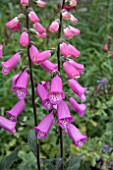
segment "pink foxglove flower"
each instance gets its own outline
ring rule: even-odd
[[[57,75],[52,79],[50,90],[49,97],[50,102],[53,104],[59,104],[57,103],[61,102],[62,98],[63,100],[65,96],[64,93],[62,89],[62,82],[61,78]]]
[[[20,46],[26,46],[27,47],[29,43],[29,37],[28,33],[24,31],[21,35],[20,37],[19,44],[20,42]]]
[[[68,44],[64,42],[61,44],[60,45],[60,50],[62,54],[65,58],[71,56],[69,55]]]
[[[105,53],[106,52],[108,51],[108,44],[107,43],[105,44],[104,45],[103,49]]]
[[[50,90],[50,81],[46,81],[45,83],[45,81],[41,81],[41,83],[49,92]]]
[[[57,21],[53,21],[51,25],[50,25],[48,30],[53,33],[56,33],[58,31],[59,27],[59,22]]]
[[[31,45],[31,47],[29,49],[30,58],[32,63],[35,64],[37,63],[37,59],[39,52],[37,48],[33,45]]]
[[[15,105],[14,105],[12,109],[6,112],[6,114],[8,114],[10,118],[10,120],[14,121],[15,122],[16,121],[18,116],[21,114],[25,107],[25,101],[23,100],[18,101]]]
[[[35,23],[40,21],[39,17],[38,17],[34,11],[30,11],[29,16],[30,21],[34,24]]]
[[[68,83],[73,92],[78,95],[79,98],[83,101],[87,100],[86,99],[84,93],[86,92],[87,88],[82,87],[76,80],[72,79],[71,79],[67,81],[69,82]]]
[[[13,30],[14,32],[21,29],[20,23],[20,21],[17,25],[12,28],[12,32]]]
[[[45,70],[51,74],[56,71],[58,70],[58,64],[55,64],[48,60],[46,60],[39,65]]]
[[[76,100],[74,98],[70,97],[69,99],[70,103],[70,105],[74,111],[75,111],[80,115],[78,116],[83,117],[86,109],[86,105],[84,104],[78,104]]]
[[[79,78],[80,77],[80,73],[79,72],[72,64],[67,61],[66,62],[65,61],[63,65],[64,69],[64,70],[69,78]]]
[[[74,37],[74,33],[71,31],[69,27],[67,27],[63,29],[64,34],[67,39],[73,38]]]
[[[72,64],[77,70],[80,74],[84,73],[84,65],[82,64],[80,64],[71,59],[69,59],[68,62]]]
[[[15,54],[9,59],[5,62],[2,62],[2,68],[3,66],[2,73],[3,75],[7,75],[10,71],[10,70],[14,68],[20,60],[21,57],[19,52]]]
[[[29,5],[29,1],[27,0],[20,0],[20,4],[23,5],[28,6]]]
[[[37,22],[38,23],[33,24],[33,28],[39,33],[42,34],[46,32],[46,30],[41,24]]]
[[[2,53],[3,46],[4,45],[0,44],[0,58],[3,58]]]
[[[20,22],[19,21],[18,17],[16,17],[6,23],[6,27],[10,29],[12,29],[16,26],[18,26],[16,25]]]
[[[51,55],[51,50],[46,50],[44,51],[39,53],[37,57],[37,64],[39,64],[43,62],[48,59]]]
[[[36,2],[37,6],[41,7],[45,7],[46,6],[46,2],[45,2],[41,0],[37,0]]]
[[[80,34],[80,30],[76,28],[69,25],[69,28],[74,35],[79,35]]]
[[[67,127],[70,123],[74,121],[74,118],[71,116],[70,111],[66,102],[62,100],[58,105],[57,111],[58,121],[57,119],[56,123],[63,128],[67,128]]]
[[[74,125],[70,124],[67,128],[68,133],[70,137],[74,142],[77,147],[78,145],[78,147],[83,145],[87,139],[87,136],[83,135],[78,129],[78,127],[77,129]]]
[[[15,125],[16,127],[16,122],[11,122],[13,121],[9,120],[2,116],[0,116],[0,127],[4,129],[5,130],[9,131],[11,133],[9,134],[14,134],[16,132]]]
[[[46,32],[45,32],[41,34],[38,32],[37,31],[35,37],[38,38],[44,38],[42,39],[46,38]]]
[[[54,116],[52,111],[51,113],[47,114],[42,120],[39,124],[39,125],[35,127],[35,130],[37,134],[37,138],[42,139],[46,138],[48,135],[48,133],[50,129],[52,126],[54,120]]]
[[[48,95],[48,91],[47,90],[43,85],[39,84],[38,85],[36,91],[36,92],[42,101],[42,106],[46,108],[47,110],[51,110],[53,107],[53,106],[49,100]]]
[[[17,76],[17,75],[13,77],[13,82],[11,83],[15,86],[12,87],[12,91],[16,94],[17,98],[21,100],[25,98],[28,93],[28,90],[27,89],[29,76],[26,70],[25,69],[22,73]]]
[[[71,22],[74,23],[78,22],[78,19],[76,18],[71,14],[70,19]]]
[[[77,0],[70,0],[70,6],[74,7],[75,6],[77,5]]]
[[[75,7],[72,7],[65,5],[64,8],[65,9],[68,11],[72,11],[75,10]]]
[[[70,19],[70,15],[68,11],[64,10],[62,13],[62,15],[63,19],[68,20]]]

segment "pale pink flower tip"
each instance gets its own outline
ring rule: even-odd
[[[16,17],[6,23],[6,27],[10,29],[12,29],[16,26],[18,26],[16,25],[20,22],[19,21],[18,17]]]
[[[40,21],[39,17],[38,17],[34,11],[31,11],[29,14],[29,18],[32,23],[35,23]]]
[[[45,2],[41,0],[37,0],[36,3],[39,7],[45,7],[46,6],[46,2]]]
[[[27,0],[20,0],[20,4],[23,5],[28,6],[29,5],[29,1]]]
[[[59,27],[59,23],[57,21],[53,21],[51,25],[50,25],[48,30],[53,33],[56,33],[58,31]]]

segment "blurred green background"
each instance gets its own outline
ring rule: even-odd
[[[83,118],[80,118],[78,114],[71,110],[71,112],[75,120],[74,124],[79,127],[80,131],[88,136],[87,142],[80,148],[75,147],[68,135],[64,135],[64,145],[65,163],[69,160],[72,155],[80,158],[80,165],[78,165],[78,170],[94,170],[99,169],[104,170],[113,169],[113,155],[112,151],[113,145],[113,78],[113,59],[110,54],[103,51],[103,45],[108,42],[108,36],[113,36],[113,0],[79,0],[78,4],[75,10],[72,11],[72,14],[79,19],[78,24],[72,24],[67,21],[63,21],[64,23],[72,25],[80,29],[82,34],[68,41],[77,48],[81,52],[81,56],[76,61],[85,65],[85,69],[84,73],[78,80],[83,86],[88,88],[86,95],[87,99],[86,101],[87,109]],[[12,152],[17,147],[21,145],[18,154],[18,156],[11,168],[13,170],[36,170],[36,161],[35,157],[28,147],[27,140],[28,133],[34,126],[31,102],[31,95],[30,82],[29,84],[29,94],[26,100],[26,108],[23,113],[19,116],[17,124],[17,133],[12,136],[7,132],[0,129],[0,161]],[[14,32],[5,29],[5,23],[17,15],[21,12],[19,4],[19,0],[0,0],[0,41],[4,46],[3,50],[4,62],[6,60],[20,49],[19,44],[19,37],[22,30]],[[14,104],[18,101],[15,95],[11,91],[11,84],[12,76],[20,72],[22,68],[28,65],[26,52],[22,57],[21,63],[20,63],[7,75],[4,77],[0,71],[0,115],[7,117],[5,112],[11,109]],[[41,148],[41,158],[54,158],[59,156],[59,142],[58,127],[54,124],[47,138],[40,142]],[[39,15],[41,24],[45,27],[48,28],[52,20],[59,17],[58,12],[58,5],[60,1],[46,0],[48,6],[44,9],[39,8],[31,1],[32,8]],[[57,48],[57,35],[53,35],[49,32],[46,37],[48,38],[43,40],[34,38],[31,36],[34,43],[40,51],[53,47]],[[38,66],[33,66],[34,82],[46,81],[51,79],[50,75],[43,70]],[[68,87],[67,78],[63,71],[61,73],[63,81],[63,85],[64,91],[76,98],[76,97]],[[37,103],[37,108],[38,122],[42,119],[47,112],[44,108]],[[51,57],[51,61],[57,62],[56,55]],[[103,83],[105,79],[109,82],[106,85]],[[20,28],[24,27],[24,19]],[[110,50],[113,50],[113,44],[111,44]],[[1,63],[0,65],[0,70],[2,70]],[[37,94],[36,96],[36,102],[38,99]],[[82,161],[79,156],[82,155]],[[2,61],[0,58],[0,64]]]

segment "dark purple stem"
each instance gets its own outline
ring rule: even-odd
[[[61,127],[59,128],[60,132],[60,153],[62,159],[64,155],[63,150],[63,139],[62,128]],[[61,37],[62,29],[62,14],[60,11],[60,20],[58,34],[58,41]],[[57,56],[58,66],[58,70],[60,73],[60,42],[58,45],[57,52]],[[65,0],[62,1],[62,6],[61,11],[63,9],[65,4]],[[64,170],[64,161],[61,167],[61,170]]]
[[[30,75],[31,86],[32,92],[32,102],[34,117],[34,123],[36,127],[38,123],[37,122],[36,106],[35,101],[35,89],[34,91],[35,87],[34,89],[34,83],[32,69],[32,65],[29,52],[30,44],[30,42],[27,49],[27,52],[29,60],[29,67],[30,71],[29,69]],[[37,156],[36,154],[37,162],[37,169],[40,170],[40,146],[38,142],[37,144]],[[26,7],[26,27],[28,31],[29,29],[29,21],[27,9],[29,7]]]

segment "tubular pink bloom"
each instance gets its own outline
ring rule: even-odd
[[[41,24],[37,22],[38,23],[33,24],[33,28],[39,33],[42,34],[46,32],[46,30]]]
[[[74,7],[75,6],[77,5],[77,1],[75,0],[70,0],[70,6]]]
[[[74,125],[70,124],[67,128],[68,133],[70,137],[74,142],[77,147],[78,145],[78,147],[83,145],[87,139],[87,136],[83,135],[78,129],[78,127],[77,129]]]
[[[111,56],[113,59],[113,51],[110,51]]]
[[[80,64],[71,59],[69,59],[68,62],[72,64],[77,70],[79,73],[80,74],[84,73],[84,65],[82,64]]]
[[[41,83],[49,92],[50,88],[50,81],[45,81],[47,82],[43,81]]]
[[[67,128],[70,123],[74,121],[74,118],[71,116],[70,111],[66,102],[62,100],[58,105],[57,112],[58,120],[56,121],[56,125],[57,123],[60,127],[64,128]]]
[[[30,21],[34,24],[35,23],[40,21],[39,17],[38,17],[34,11],[30,11],[29,16]]]
[[[51,56],[51,50],[45,50],[47,51],[40,52],[37,57],[37,64],[40,64],[46,60]]]
[[[45,7],[46,6],[46,2],[45,2],[41,0],[37,0],[36,3],[39,7]]]
[[[60,43],[60,51],[65,58],[68,57],[69,54],[68,49],[68,43],[67,45],[64,41],[61,45]]]
[[[23,5],[28,6],[29,5],[29,1],[27,0],[20,0],[20,4]]]
[[[69,78],[79,78],[80,77],[80,73],[79,72],[72,64],[67,61],[66,62],[65,61],[63,65],[64,69],[64,70]]]
[[[9,131],[11,133],[9,134],[14,134],[16,132],[15,125],[16,127],[16,122],[13,122],[9,120],[2,116],[0,116],[0,127],[4,129],[5,130]]]
[[[78,95],[79,98],[83,101],[87,100],[86,99],[84,93],[86,92],[87,88],[83,88],[76,80],[72,79],[71,79],[67,81],[69,82],[68,83],[73,92]]]
[[[2,62],[2,68],[3,66],[2,73],[3,75],[7,75],[10,71],[10,70],[14,68],[20,60],[21,57],[19,52],[15,54],[9,59],[5,62]]]
[[[66,10],[62,12],[62,15],[63,19],[68,20],[70,19],[70,15],[68,11],[66,11]]]
[[[18,26],[16,25],[20,22],[19,21],[18,17],[16,17],[6,23],[6,27],[10,29],[12,29],[16,26]]]
[[[28,33],[24,31],[21,35],[20,37],[19,44],[20,42],[20,46],[26,46],[27,47],[29,43],[29,37]]]
[[[78,19],[76,18],[71,14],[70,20],[73,24],[74,23],[78,22]]]
[[[52,73],[58,70],[58,64],[53,64],[51,61],[47,60],[43,62],[39,65],[42,67],[42,68],[51,74],[54,74]]]
[[[12,28],[13,31],[16,31],[21,29],[20,25],[20,21],[17,25]]]
[[[51,113],[47,114],[42,120],[39,124],[39,125],[34,128],[37,134],[37,138],[42,139],[46,138],[50,129],[51,128],[54,121],[54,116],[52,111]]]
[[[86,105],[84,104],[78,104],[76,100],[74,98],[70,97],[69,100],[70,101],[70,105],[74,111],[75,111],[80,115],[78,116],[83,117],[84,115],[84,113],[86,109]]]
[[[64,9],[67,9],[65,10],[70,11],[75,10],[75,7],[66,6],[65,4]]]
[[[108,50],[108,44],[106,44],[108,43],[104,44],[104,49],[103,47],[104,52],[107,52]]]
[[[39,52],[37,48],[33,45],[32,44],[29,50],[30,58],[33,64],[36,64],[37,63],[37,59]]]
[[[38,32],[37,31],[35,37],[38,38],[46,38],[46,32],[41,34]]]
[[[73,38],[74,37],[74,33],[71,31],[69,27],[67,27],[63,29],[64,34],[67,39]]]
[[[62,89],[62,82],[61,78],[57,75],[52,79],[50,90],[50,92],[48,96],[49,96],[49,99],[52,104],[59,104],[57,103],[61,102],[62,99],[64,99],[65,95]]]
[[[79,35],[80,34],[80,30],[74,27],[70,26],[69,27],[69,28],[74,35]]]
[[[3,58],[2,53],[3,46],[4,45],[0,44],[0,58]]]
[[[53,33],[56,33],[58,31],[59,27],[59,22],[55,21],[53,21],[51,25],[50,25],[48,30]]]
[[[48,91],[47,90],[43,85],[39,84],[38,85],[36,91],[37,95],[39,96],[42,101],[42,106],[46,108],[47,110],[51,110],[53,107],[53,106],[49,100],[48,95]]]
[[[11,89],[13,93],[15,90],[15,86],[18,78],[20,74],[17,74],[13,76],[12,81],[12,88]]]
[[[14,121],[15,122],[16,121],[18,116],[21,114],[25,107],[25,101],[23,100],[18,101],[15,105],[14,105],[12,109],[6,112],[6,114],[8,114],[10,118],[10,120]]]
[[[20,73],[18,77],[17,74],[14,78],[13,76],[13,83],[11,84],[15,84],[12,88],[12,90],[16,95],[18,99],[23,100],[26,96],[28,94],[28,90],[27,89],[29,76],[26,70],[24,70],[21,74]]]

